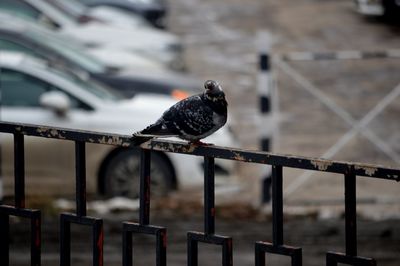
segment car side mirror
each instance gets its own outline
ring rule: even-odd
[[[55,112],[58,116],[65,116],[65,115],[70,108],[71,107],[71,103],[69,98],[65,93],[57,91],[51,91],[43,93],[40,97],[39,100],[40,105]]]

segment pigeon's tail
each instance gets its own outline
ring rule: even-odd
[[[131,139],[131,143],[134,145],[139,145],[145,142],[154,138],[165,137],[178,137],[178,135],[176,134],[171,133],[164,125],[163,127],[163,123],[160,120],[155,123],[136,133],[134,133]]]
[[[163,135],[168,132],[163,128],[162,123],[161,124],[158,120],[156,123],[151,125],[147,127],[141,131],[140,130],[139,134],[144,135],[148,134],[153,135]]]
[[[137,146],[155,137],[154,132],[159,130],[161,129],[161,125],[159,123],[155,123],[138,132],[134,133],[131,139],[131,143],[136,146]]]
[[[134,133],[131,138],[131,143],[135,146],[141,145],[143,143],[152,139],[153,138],[155,137],[151,136],[147,136],[141,135],[141,132],[136,132],[138,133]]]

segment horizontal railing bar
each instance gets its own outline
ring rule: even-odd
[[[43,137],[47,138],[68,140],[75,141],[80,141],[90,143],[113,145],[126,147],[130,146],[130,136],[124,135],[113,134],[96,132],[62,128],[27,124],[2,122],[0,124],[0,132],[16,134],[17,133],[29,136]]]
[[[61,213],[61,218],[59,219],[62,219],[69,223],[71,223],[89,226],[93,226],[97,223],[101,221],[102,221],[102,219],[94,217],[88,216],[77,216],[76,214],[70,213]]]
[[[244,162],[273,165],[278,165],[286,167],[334,173],[340,173],[344,174],[353,171],[359,176],[373,177],[397,181],[400,181],[400,168],[394,168],[371,164],[339,161],[317,158],[289,155],[284,155],[267,152],[245,150],[236,148],[224,147],[211,145],[205,146],[189,145],[188,143],[165,140],[155,140],[141,145],[141,147],[159,151],[189,154],[200,156],[208,156],[216,158],[226,159]]]
[[[1,205],[0,208],[0,215],[8,215],[26,218],[30,218],[40,213],[40,210],[34,209],[18,208],[14,206],[5,205]]]
[[[210,145],[195,145],[184,142],[165,140],[153,140],[153,141],[142,144],[142,148],[160,151],[211,157],[238,161],[272,165],[325,172],[344,174],[352,172],[358,176],[374,177],[389,180],[400,181],[400,168],[388,167],[378,165],[352,162],[339,161],[299,156],[274,154],[268,152],[254,151]],[[124,135],[75,130],[53,127],[37,126],[25,124],[2,122],[0,124],[0,132],[15,134],[19,133],[24,135],[76,141],[82,141],[90,143],[103,144],[126,147],[132,147],[129,135]]]
[[[128,222],[123,222],[123,229],[124,231],[128,231],[136,233],[147,234],[155,235],[165,230],[165,227],[152,225],[142,225],[138,223]]]
[[[227,241],[231,240],[231,237],[213,234],[208,234],[201,232],[191,231],[187,233],[187,235],[188,239],[199,242],[211,244],[222,245]]]

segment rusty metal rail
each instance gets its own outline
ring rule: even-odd
[[[150,220],[150,159],[152,150],[185,154],[204,157],[204,232],[187,232],[187,247],[188,265],[198,265],[198,242],[222,246],[222,265],[233,265],[232,238],[227,236],[222,236],[215,233],[214,158],[220,158],[238,161],[272,165],[272,207],[273,211],[272,242],[255,242],[255,265],[265,265],[265,253],[273,253],[291,257],[292,265],[302,265],[302,251],[300,247],[292,247],[284,244],[283,215],[283,168],[287,167],[341,174],[344,178],[345,190],[345,254],[334,252],[328,252],[326,258],[326,265],[332,266],[341,263],[352,265],[376,265],[375,259],[357,256],[356,180],[357,176],[385,179],[391,181],[400,181],[400,169],[368,164],[346,162],[296,156],[289,156],[270,153],[214,146],[196,146],[182,142],[154,140],[141,145],[140,207],[138,223],[123,222],[123,266],[132,266],[132,234],[148,234],[156,236],[156,265],[166,265],[166,258],[167,228],[151,225]],[[103,265],[103,219],[86,216],[86,180],[85,143],[105,144],[124,147],[131,147],[130,136],[64,129],[22,124],[0,122],[0,132],[14,134],[15,206],[0,205],[0,265],[9,265],[9,238],[9,216],[16,216],[31,219],[31,265],[40,266],[41,244],[41,215],[40,210],[25,209],[24,135],[67,140],[75,142],[76,175],[76,214],[62,213],[60,217],[60,265],[66,266],[70,264],[70,227],[71,223],[93,227],[93,265]]]

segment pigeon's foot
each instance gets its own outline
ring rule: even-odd
[[[132,133],[132,137],[130,138],[133,138],[137,136],[140,136],[141,134],[139,130],[138,132],[136,132]]]
[[[195,140],[197,141],[190,141],[189,144],[191,144],[199,146],[211,146],[215,145],[211,143],[206,143],[199,140]]]

